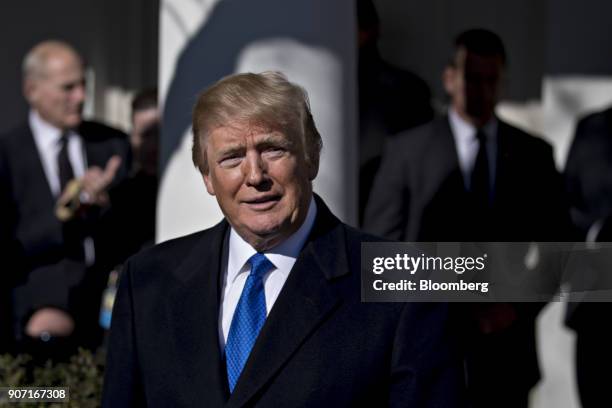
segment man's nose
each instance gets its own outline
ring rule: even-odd
[[[248,152],[246,156],[246,181],[247,185],[252,186],[257,186],[264,182],[266,177],[266,166],[259,152]]]

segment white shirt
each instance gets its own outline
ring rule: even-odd
[[[251,268],[247,262],[257,251],[248,243],[232,228],[230,233],[228,261],[223,276],[222,294],[219,321],[219,339],[221,350],[224,350],[233,316]],[[306,217],[299,229],[286,240],[277,246],[264,252],[265,255],[275,267],[265,275],[263,280],[266,304],[266,315],[268,315],[285,283],[314,224],[317,210],[314,199],[311,199]]]
[[[62,131],[44,120],[35,110],[31,110],[29,116],[29,123],[48,184],[53,195],[57,198],[60,194],[60,184],[58,162],[57,158],[61,148],[61,141]],[[86,166],[86,158],[83,147],[83,142],[81,136],[73,130],[67,133],[68,139],[68,155],[75,177],[79,178],[84,175]]]
[[[471,124],[466,121],[451,107],[448,114],[451,130],[453,134],[458,156],[459,165],[463,175],[466,188],[470,188],[471,179],[471,175],[476,159],[479,150],[480,144],[476,137],[477,129]],[[497,134],[498,122],[494,116],[490,121],[485,124],[481,129],[485,134],[487,139],[487,155],[489,167],[490,183],[491,190],[493,190],[495,177],[497,144]]]
[[[29,114],[29,124],[48,184],[53,195],[57,198],[61,194],[58,161],[58,155],[61,149],[61,141],[62,131],[46,121],[40,116],[36,110],[31,110]],[[86,156],[83,144],[82,137],[76,132],[71,130],[67,132],[68,142],[68,157],[72,167],[75,178],[80,178],[84,176],[87,163]],[[85,254],[85,261],[86,265],[91,266],[95,261],[95,249],[92,237],[86,237],[83,242],[83,246]]]

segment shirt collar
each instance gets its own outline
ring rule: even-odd
[[[29,122],[34,138],[43,151],[56,151],[59,147],[59,141],[63,131],[44,120],[36,110],[32,109],[29,114]]]
[[[317,209],[314,198],[311,198],[306,218],[298,230],[287,239],[275,247],[263,252],[266,256],[278,270],[288,274],[293,266],[312,229],[316,217]],[[227,277],[227,282],[232,283],[240,273],[248,269],[247,262],[257,251],[247,242],[231,227],[229,242],[229,251]]]
[[[475,136],[477,131],[476,127],[462,118],[453,107],[450,107],[448,116],[451,129],[456,141],[463,144],[467,143],[476,142],[476,138]],[[498,119],[494,116],[480,129],[485,133],[487,138],[489,141],[496,138],[498,123]]]

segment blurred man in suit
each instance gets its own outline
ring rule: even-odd
[[[364,225],[367,230],[391,239],[413,241],[561,241],[569,221],[563,204],[561,181],[554,164],[552,147],[544,141],[534,137],[498,119],[495,114],[506,63],[506,55],[502,40],[495,34],[483,28],[462,32],[456,39],[453,55],[443,73],[443,83],[451,103],[446,116],[395,138],[388,145],[368,203]],[[539,373],[536,356],[534,322],[539,307],[516,304],[491,304],[474,306],[460,324],[462,332],[467,334],[465,344],[467,381],[472,404],[478,407],[526,407],[528,390],[538,381]]]
[[[608,242],[612,240],[612,107],[603,111],[590,114],[580,120],[577,125],[573,141],[565,168],[566,185],[571,207],[572,220],[580,233],[582,240]],[[609,316],[612,308],[610,303],[602,303],[588,302],[589,293],[584,293],[585,301],[578,303],[569,303],[566,319],[567,325],[576,331],[576,376],[582,407],[587,408],[609,405],[611,400],[606,379],[612,362],[612,353],[609,348],[612,341],[612,328],[601,316]]]
[[[602,230],[607,230],[612,222],[612,180],[610,174],[612,163],[612,107],[603,111],[590,114],[582,118],[577,125],[565,168],[565,177],[571,208],[572,220],[579,230],[582,239],[592,241],[597,240]]]
[[[226,218],[213,228],[159,245],[129,260],[120,282],[113,315],[103,401],[104,407],[163,406],[201,406],[203,397],[209,407],[233,406],[306,407],[397,406],[458,407],[462,380],[446,329],[446,307],[436,304],[369,304],[360,302],[360,242],[374,239],[341,223],[312,191],[312,181],[318,173],[321,138],[315,126],[305,92],[277,72],[259,74],[239,74],[222,79],[200,95],[193,113],[194,144],[192,156],[204,179],[207,191],[215,196]]]
[[[153,245],[155,240],[158,179],[159,136],[160,121],[157,99],[157,90],[153,88],[138,92],[132,101],[132,126],[129,137],[132,150],[132,162],[128,177],[112,190],[111,199],[113,203],[112,211],[108,214],[105,226],[109,235],[121,236],[114,246],[114,260],[117,265],[124,263],[127,258],[142,249]],[[126,230],[125,225],[131,226]]]
[[[363,224],[366,204],[377,172],[380,166],[383,147],[386,139],[399,133],[431,121],[434,117],[434,110],[431,104],[431,92],[426,82],[411,71],[393,65],[384,60],[379,51],[378,46],[380,30],[380,21],[377,10],[372,0],[357,0],[358,41],[358,80],[360,168],[359,173],[359,224]]]
[[[124,176],[129,147],[124,133],[100,124],[81,120],[85,95],[85,80],[82,60],[76,51],[67,44],[57,41],[45,41],[35,46],[25,57],[23,62],[24,94],[31,108],[28,118],[22,125],[0,137],[0,199],[2,211],[2,239],[14,250],[7,261],[2,263],[3,276],[20,275],[12,294],[13,304],[13,330],[17,339],[18,351],[32,353],[43,359],[69,353],[78,345],[93,346],[97,340],[97,312],[100,300],[99,285],[104,282],[106,269],[102,239],[97,233],[98,222],[109,205],[108,189]],[[62,217],[57,214],[58,206],[64,211]]]
[[[130,132],[130,142],[135,158],[140,156],[138,152],[142,145],[146,143],[146,135],[143,134],[150,128],[160,123],[160,113],[158,105],[158,93],[157,88],[148,88],[140,91],[134,96],[131,106],[132,110],[131,120],[132,124],[132,128]],[[134,167],[140,167],[141,163],[140,164]]]

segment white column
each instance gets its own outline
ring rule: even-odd
[[[158,204],[158,225],[157,240],[162,241],[212,226],[223,218],[215,199],[206,193],[201,176],[191,163],[190,111],[196,96],[201,90],[223,76],[236,72],[275,70],[283,71],[290,80],[303,86],[308,92],[315,121],[323,139],[323,152],[319,174],[314,184],[315,188],[336,215],[350,224],[356,220],[357,186],[357,153],[355,79],[355,13],[353,0],[311,0],[304,2],[281,0],[199,0],[162,0],[160,20],[160,99],[171,106],[164,106],[162,154],[166,153]]]

